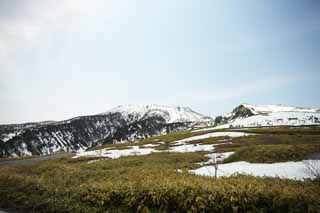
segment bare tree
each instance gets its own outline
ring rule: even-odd
[[[308,160],[304,161],[306,168],[306,172],[311,176],[309,177],[313,178],[317,180],[320,180],[320,160]]]
[[[99,152],[99,158],[101,161],[102,157],[102,151],[104,150],[100,149]]]
[[[217,159],[217,153],[215,153],[214,158],[214,162],[213,166],[214,164],[215,174],[215,178],[217,178],[218,162]]]
[[[217,153],[213,153],[214,155],[212,159],[212,164],[214,168],[214,176],[216,179],[218,175],[217,171],[218,172],[219,163],[221,163],[221,158],[222,158],[221,154]]]

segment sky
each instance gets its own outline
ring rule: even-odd
[[[195,0],[89,0],[0,0],[0,124],[50,120],[60,120],[82,115],[96,114],[122,104],[159,104],[173,106],[188,106],[200,113],[213,116],[227,113],[241,103],[262,104],[278,104],[309,107],[320,107],[320,1],[314,0],[271,0],[267,1],[249,0],[238,1],[234,0],[219,1]]]

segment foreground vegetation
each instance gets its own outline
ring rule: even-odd
[[[195,163],[206,160],[203,153],[158,153],[153,155],[125,157],[114,160],[103,160],[89,165],[84,159],[65,159],[55,160],[29,165],[21,165],[0,168],[0,208],[15,208],[26,211],[45,212],[119,212],[123,211],[136,212],[222,212],[242,212],[246,211],[257,212],[317,212],[320,208],[320,183],[309,181],[304,182],[271,178],[258,178],[247,176],[238,176],[217,179],[195,176],[184,171],[196,167]],[[177,172],[177,168],[182,169],[182,172]]]
[[[18,209],[26,212],[320,212],[320,182],[308,180],[304,181],[287,180],[276,178],[262,178],[240,175],[215,179],[208,177],[195,176],[187,171],[201,166],[195,163],[207,161],[206,152],[180,153],[161,152],[143,156],[130,156],[112,160],[106,159],[88,164],[90,160],[99,160],[99,158],[80,158],[74,159],[68,158],[24,165],[4,166],[0,168],[0,208]],[[220,140],[232,141],[232,144],[225,144],[217,147],[216,152],[235,151],[234,155],[224,161],[229,162],[243,160],[251,162],[260,162],[269,163],[273,162],[301,160],[312,154],[320,152],[320,128],[282,128],[247,129],[243,131],[258,134],[251,136],[231,139],[227,137],[209,138],[194,141],[190,143],[209,144],[215,144]],[[204,134],[215,130],[199,132],[184,132],[155,137],[135,142],[134,145],[141,146],[152,143],[163,142],[157,149],[165,150],[170,146],[174,145],[174,141],[188,137]],[[99,148],[113,148],[122,149],[134,144],[109,144]]]

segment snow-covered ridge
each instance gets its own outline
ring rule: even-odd
[[[320,112],[320,109],[308,108],[297,107],[278,105],[256,105],[246,104],[242,104],[244,107],[249,109],[255,114],[271,113],[276,112],[298,112],[313,113]]]
[[[152,104],[148,105],[121,105],[114,108],[101,114],[105,114],[120,113],[127,120],[135,120],[148,117],[157,116],[163,117],[167,123],[184,122],[197,122],[201,121],[210,120],[210,118],[194,111],[188,107],[172,106],[167,106],[161,105]]]
[[[223,117],[220,117],[220,122],[215,122],[218,126],[213,129],[236,127],[248,127],[271,126],[292,126],[315,125],[320,125],[320,109],[312,108],[307,108],[297,107],[278,105],[260,105],[242,104],[237,107],[230,113]]]

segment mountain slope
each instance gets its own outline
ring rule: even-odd
[[[129,105],[125,106],[120,106],[103,113],[95,115],[78,117],[63,121],[20,124],[14,125],[0,125],[0,156],[28,156],[37,154],[42,155],[48,154],[62,150],[65,151],[75,151],[91,147],[103,142],[108,143],[123,141],[129,141],[146,138],[155,135],[163,134],[174,131],[184,130],[200,122],[209,122],[211,118],[199,114],[186,107],[173,107],[154,105]]]
[[[269,126],[273,126],[286,125],[290,126],[311,125],[320,125],[320,109],[315,109],[298,107],[294,107],[279,105],[260,105],[242,104],[237,107],[230,113],[224,116],[217,117],[215,121],[216,125],[220,125],[219,128],[240,127],[246,127]]]

